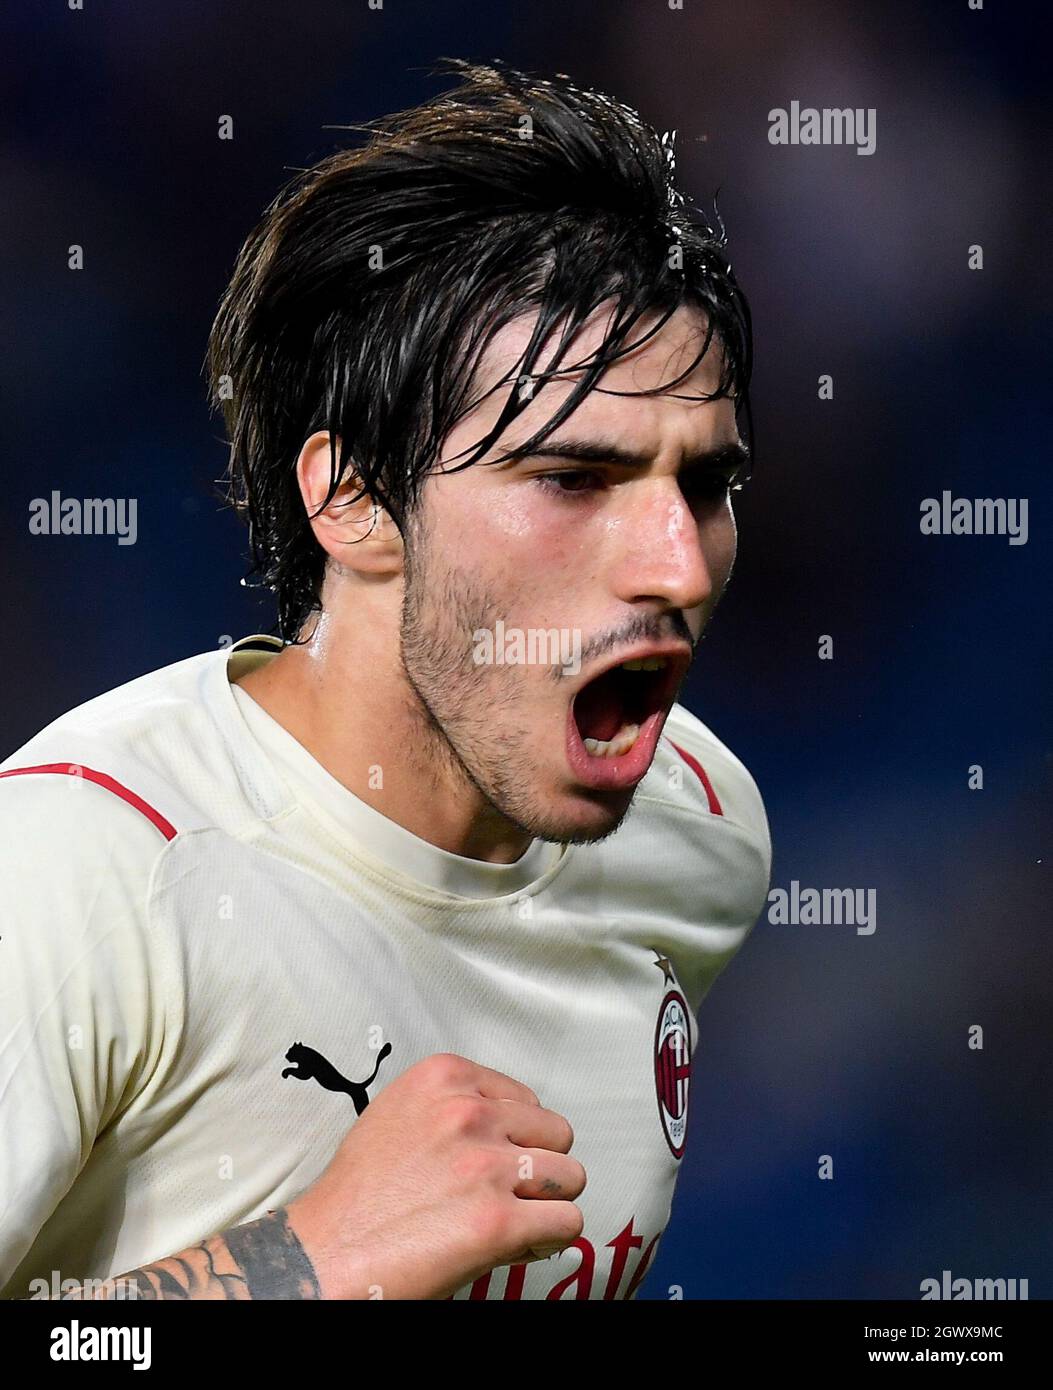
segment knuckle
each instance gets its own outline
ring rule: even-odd
[[[467,1137],[478,1133],[483,1124],[486,1112],[485,1102],[481,1097],[465,1094],[456,1094],[446,1098],[443,1104],[443,1119],[449,1133],[456,1137]]]
[[[501,1202],[491,1201],[480,1207],[473,1224],[476,1237],[481,1247],[490,1252],[502,1252],[514,1246],[513,1216]]]
[[[496,1155],[490,1150],[478,1148],[468,1148],[457,1155],[452,1164],[453,1174],[458,1180],[472,1186],[483,1184],[493,1180],[497,1171]]]
[[[429,1082],[440,1087],[453,1086],[463,1081],[469,1064],[465,1058],[452,1053],[437,1053],[425,1058],[419,1065]]]

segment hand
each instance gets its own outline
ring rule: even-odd
[[[569,1155],[574,1133],[565,1117],[543,1107],[533,1090],[503,1073],[445,1052],[423,1059],[384,1088],[357,1120],[322,1176],[287,1208],[289,1223],[313,1264],[324,1299],[441,1299],[498,1266],[540,1260],[567,1246],[582,1233],[583,1215],[573,1201],[586,1186],[585,1169]]]

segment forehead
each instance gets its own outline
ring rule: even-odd
[[[650,390],[674,381],[695,360],[705,340],[707,321],[703,311],[681,306],[657,332],[653,332],[661,316],[653,314],[635,324],[629,336],[630,349],[607,369],[568,418],[577,427],[601,422],[638,437],[674,414],[691,411],[708,434],[716,417],[731,422],[730,435],[734,435],[734,404],[725,399],[710,403],[681,399],[715,392],[722,368],[721,346],[715,335],[702,359],[674,389],[675,396],[624,394]],[[479,403],[457,424],[447,443],[462,448],[486,435],[496,423],[510,395],[520,392],[529,403],[500,436],[503,447],[526,440],[543,427],[584,375],[589,360],[600,347],[613,320],[614,306],[603,305],[588,319],[564,354],[558,376],[548,381],[537,380],[554,367],[563,325],[558,323],[544,341],[530,380],[519,374],[519,364],[531,338],[538,313],[532,310],[502,327],[492,338],[475,374],[473,397]],[[451,448],[442,451],[449,460]]]

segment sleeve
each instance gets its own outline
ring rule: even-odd
[[[771,835],[762,796],[749,770],[712,731],[684,707],[676,703],[667,718],[663,741],[664,747],[651,797],[674,809],[662,823],[660,844],[654,845],[651,872],[657,863],[664,884],[676,874],[681,901],[676,920],[689,924],[687,934],[679,941],[672,936],[664,949],[673,959],[692,1013],[696,1013],[714,983],[744,943],[765,909],[772,867]]]
[[[0,779],[0,1290],[4,1286],[83,1167],[98,1136],[149,1077],[158,1060],[163,1033],[163,990],[148,921],[149,876],[167,841],[136,808],[104,788],[73,775],[27,774]]]

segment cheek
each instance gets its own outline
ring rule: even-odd
[[[526,489],[504,489],[490,497],[489,502],[485,501],[476,520],[487,528],[494,539],[514,544],[532,542],[539,529]]]
[[[504,488],[476,498],[451,522],[448,544],[462,565],[515,588],[523,604],[564,590],[575,569],[576,548],[568,525],[560,525],[550,506],[527,487]]]
[[[604,557],[623,542],[626,518],[596,516],[594,509],[559,503],[527,480],[512,482],[496,476],[488,479],[484,464],[461,473],[438,477],[432,485],[435,550],[446,558],[444,563],[481,587],[504,620],[520,627],[580,627],[583,612],[595,606],[594,590],[602,579]]]
[[[431,528],[436,541],[447,555],[459,557],[462,562],[475,561],[491,563],[509,547],[525,548],[534,544],[541,529],[526,489],[458,484],[475,470],[436,480],[432,495]]]

